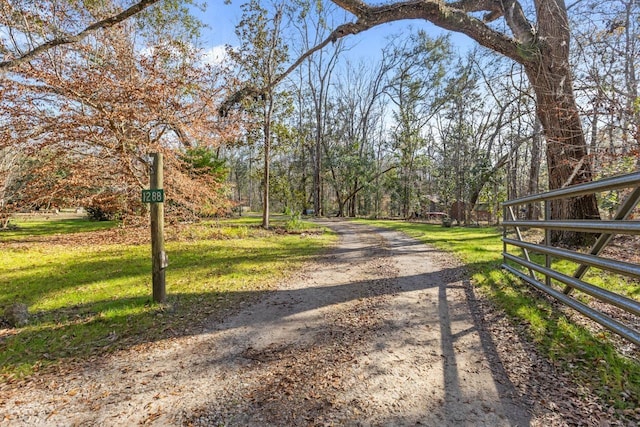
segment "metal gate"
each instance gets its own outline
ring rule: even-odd
[[[638,319],[640,315],[640,302],[582,280],[590,267],[622,275],[633,280],[640,280],[640,265],[599,256],[601,252],[609,243],[614,235],[623,234],[636,235],[640,234],[640,221],[630,219],[632,213],[640,200],[640,172],[629,174],[573,186],[503,202],[503,262],[502,267],[541,291],[545,292],[612,331],[640,346],[640,333],[632,323],[614,319],[570,295],[574,290],[582,292],[598,300],[617,307],[633,315],[630,319]],[[592,194],[599,194],[610,191],[618,191],[626,195],[611,220],[552,220],[550,213],[550,201]],[[584,253],[551,246],[551,230],[565,230],[600,234],[590,251]],[[520,220],[517,215],[525,206],[530,207],[542,204],[544,220]],[[564,259],[579,264],[571,277],[552,269],[552,259]],[[545,235],[543,243],[538,244],[524,241],[520,228],[534,228],[544,230]],[[531,252],[544,255],[544,265],[532,261]],[[509,246],[520,248],[522,253],[520,257],[508,252]],[[515,238],[509,238],[508,230],[515,230]],[[524,268],[517,268],[514,264]]]

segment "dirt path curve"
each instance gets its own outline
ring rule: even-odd
[[[44,376],[5,401],[3,424],[12,425],[212,425],[380,425],[523,426],[532,424],[530,402],[521,402],[490,345],[483,337],[463,269],[447,256],[401,234],[340,221],[325,222],[340,234],[340,243],[334,250],[289,280],[276,291],[221,323],[209,322],[199,334],[162,341],[144,349],[131,349],[109,356],[66,377]]]

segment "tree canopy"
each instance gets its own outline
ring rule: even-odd
[[[230,46],[225,64],[206,65],[198,37],[202,27],[189,8],[191,1],[112,1],[96,3],[47,0],[38,10],[26,1],[4,2],[1,15],[2,123],[0,207],[6,212],[48,205],[110,203],[129,214],[144,213],[136,193],[148,183],[147,154],[158,149],[166,154],[168,193],[173,212],[180,215],[226,214],[234,204],[262,210],[268,218],[269,193],[277,210],[321,214],[414,216],[429,212],[450,213],[451,205],[466,206],[462,221],[478,218],[478,208],[496,220],[498,201],[546,188],[556,188],[636,167],[640,135],[638,99],[638,4],[629,0],[608,0],[604,6],[581,1],[568,9],[561,0],[537,0],[531,3],[480,1],[406,1],[374,5],[360,0],[304,1],[273,3],[249,1],[238,27],[238,46]],[[432,38],[421,29],[411,28],[380,46],[380,60],[359,63],[348,59],[356,35],[365,42],[370,28],[401,20],[424,21],[469,36],[483,48],[459,54],[446,38]],[[593,218],[606,211],[592,196],[553,206],[553,217]],[[555,238],[569,242],[575,236],[558,234]],[[533,206],[526,215],[536,215]]]

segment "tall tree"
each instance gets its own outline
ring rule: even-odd
[[[323,166],[322,162],[323,154],[322,147],[329,114],[328,104],[329,100],[329,92],[335,68],[339,58],[346,48],[342,42],[338,40],[328,52],[322,50],[308,59],[302,67],[305,77],[304,86],[308,91],[308,97],[311,101],[310,107],[313,123],[313,144],[311,151],[313,162],[313,184],[312,188],[314,212],[316,216],[323,215],[322,208],[322,178]],[[293,23],[301,38],[301,54],[321,42],[330,31],[329,22],[332,10],[325,8],[321,2],[310,2],[306,0],[302,2],[302,12]]]
[[[255,86],[265,89],[254,94],[254,98],[247,100],[259,113],[263,137],[264,166],[263,177],[263,219],[262,226],[269,229],[269,216],[270,165],[271,153],[273,120],[277,105],[276,79],[282,72],[282,67],[288,57],[288,48],[283,39],[282,32],[284,2],[273,4],[271,13],[257,0],[252,0],[242,6],[244,12],[241,20],[236,29],[237,35],[241,42],[241,46],[237,49],[229,48],[228,52],[231,57],[239,66],[246,80],[251,81]]]
[[[439,161],[436,167],[438,171],[439,181],[440,197],[445,203],[446,207],[456,203],[456,219],[466,221],[466,213],[463,208],[468,201],[473,169],[475,160],[473,153],[475,151],[474,138],[477,126],[478,112],[483,106],[478,89],[478,77],[472,63],[467,59],[459,58],[458,63],[453,67],[453,71],[447,80],[444,109],[438,117],[437,126],[440,144]]]
[[[327,165],[338,206],[338,216],[356,216],[358,209],[358,196],[375,174],[373,140],[378,123],[382,120],[382,99],[388,85],[387,74],[392,67],[392,60],[388,58],[374,67],[365,63],[354,65],[349,63],[337,82],[332,107],[330,137],[323,142]]]
[[[640,149],[640,77],[639,73],[640,65],[640,2],[633,0],[614,0],[596,4],[577,4],[574,19],[582,24],[577,27],[577,43],[580,48],[574,56],[579,78],[576,91],[585,106],[585,114],[590,123],[591,150],[593,166],[628,163],[625,158],[631,156],[635,157],[635,167],[640,166],[640,157],[636,156]]]
[[[534,0],[534,9],[530,11],[523,8],[520,2],[513,0],[506,1],[464,0],[448,2],[432,0],[413,0],[374,6],[360,0],[331,0],[337,5],[356,16],[358,21],[340,25],[320,47],[345,36],[358,33],[382,24],[401,20],[418,19],[426,20],[445,29],[465,34],[483,46],[495,51],[523,65],[536,96],[537,104],[537,115],[545,131],[549,184],[551,190],[572,184],[591,180],[593,175],[588,157],[587,147],[573,90],[573,78],[569,61],[570,43],[570,31],[566,7],[563,0]],[[598,218],[599,214],[595,194],[552,203],[552,218]],[[585,244],[584,236],[573,232],[553,232],[553,239],[568,244]],[[477,14],[486,12],[480,20]],[[499,19],[503,19],[505,25],[500,26]]]
[[[541,139],[538,131],[534,132],[530,123],[535,117],[533,103],[522,75],[521,67],[508,64],[505,59],[491,52],[483,55],[476,50],[470,56],[474,69],[482,77],[483,87],[480,91],[489,94],[483,99],[484,104],[480,113],[482,117],[473,133],[476,147],[474,155],[476,157],[470,189],[469,202],[469,210],[473,209],[485,185],[507,164],[510,157],[526,143],[533,141],[533,137],[527,135],[536,134],[537,142]],[[530,155],[520,169],[524,171],[530,166],[530,179],[536,183],[526,194],[538,193],[538,180],[540,165],[539,144],[531,144]]]
[[[427,140],[424,133],[426,125],[443,106],[445,100],[441,95],[450,46],[447,38],[443,37],[433,40],[422,30],[401,40],[396,40],[385,48],[384,55],[397,58],[397,63],[394,67],[387,91],[388,96],[397,109],[393,113],[395,124],[393,135],[393,147],[398,158],[399,168],[397,176],[403,216],[408,217],[414,209],[414,202],[418,199],[416,175],[420,152],[424,149]]]

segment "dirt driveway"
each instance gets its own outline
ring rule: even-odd
[[[330,425],[523,426],[529,425],[600,424],[602,411],[584,392],[581,396],[549,364],[537,357],[502,316],[475,295],[461,267],[453,258],[401,234],[340,221],[326,221],[341,237],[336,248],[281,285],[279,289],[221,322],[210,321],[198,335],[175,338],[116,353],[64,376],[43,375],[3,400],[1,425],[200,425],[275,426]]]

